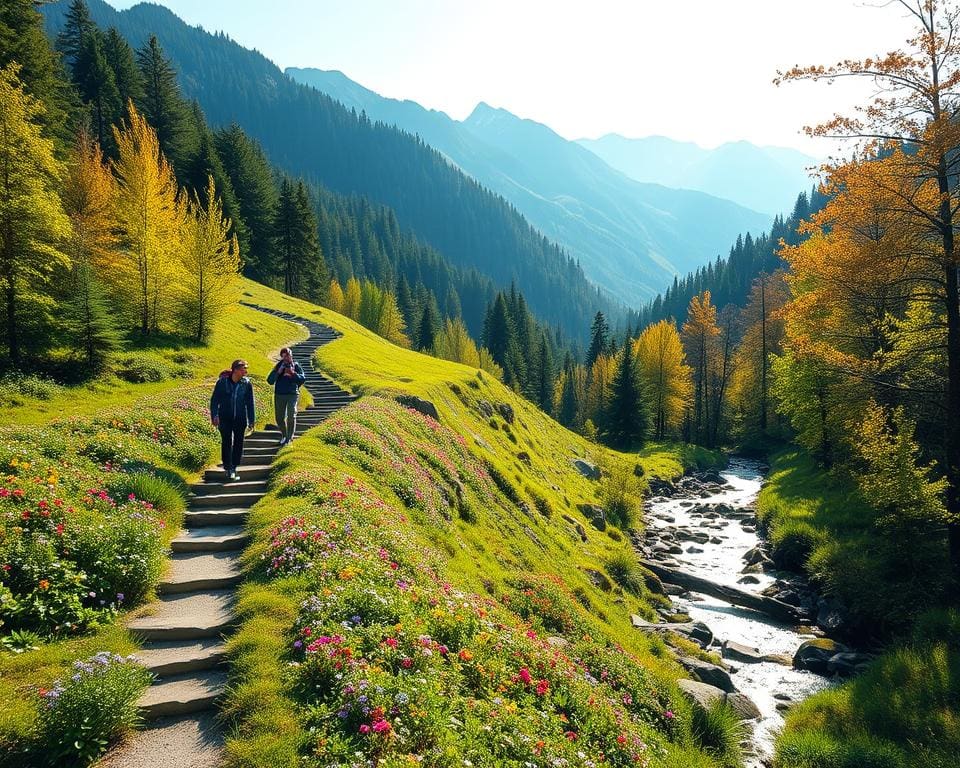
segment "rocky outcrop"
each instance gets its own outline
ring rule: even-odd
[[[575,458],[572,463],[575,469],[583,476],[591,480],[597,481],[601,479],[601,471],[596,465],[582,458]]]
[[[427,400],[411,395],[398,395],[395,399],[400,404],[417,411],[438,421],[440,420],[438,412],[434,404]]]
[[[741,720],[751,720],[760,717],[761,713],[754,703],[746,695],[739,693],[729,693],[717,687],[693,680],[679,680],[678,685],[685,696],[692,702],[694,706],[704,711],[708,710],[718,702],[726,702],[737,714]]]

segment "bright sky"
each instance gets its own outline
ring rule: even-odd
[[[219,0],[156,0],[189,23],[225,32],[242,45],[258,49],[279,65],[341,70],[353,80],[387,97],[411,99],[462,120],[480,100],[548,125],[566,138],[597,137],[610,131],[634,138],[657,134],[710,147],[733,140],[793,147],[823,157],[834,147],[805,137],[800,128],[864,98],[850,83],[771,85],[777,69],[871,55],[899,47],[911,29],[900,6],[880,0],[581,0]],[[133,0],[107,0],[119,8],[131,7]]]

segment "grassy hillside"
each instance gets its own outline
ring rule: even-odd
[[[252,286],[250,300],[326,323],[345,335],[320,349],[318,363],[341,385],[365,396],[281,453],[270,495],[254,508],[249,523],[254,542],[246,556],[250,577],[241,592],[242,627],[233,640],[234,682],[226,708],[237,733],[227,744],[231,766],[346,765],[373,759],[378,765],[551,764],[555,762],[703,766],[737,762],[727,749],[710,756],[700,745],[723,741],[713,732],[694,738],[694,715],[674,684],[681,673],[663,642],[632,630],[630,614],[653,618],[657,583],[638,569],[622,528],[635,513],[647,477],[679,475],[685,461],[714,458],[659,445],[638,456],[606,451],[561,427],[496,381],[476,370],[394,347],[340,315]],[[398,397],[424,400],[436,407],[437,421],[397,402]],[[604,467],[601,481],[585,478],[572,464],[577,458]],[[591,507],[605,509],[606,521],[591,523]]]
[[[241,306],[221,320],[208,347],[167,339],[121,354],[107,374],[93,382],[67,388],[33,377],[7,378],[0,387],[0,555],[0,681],[0,764],[23,764],[19,753],[44,736],[37,731],[38,691],[72,675],[71,664],[103,650],[128,654],[136,645],[116,624],[149,595],[163,571],[166,545],[179,528],[187,486],[217,453],[218,439],[206,416],[206,402],[215,376],[236,357],[247,357],[258,388],[258,420],[272,419],[264,379],[271,363],[266,355],[306,335],[301,327]],[[146,376],[158,380],[139,383],[127,380]]]
[[[242,627],[232,642],[234,681],[226,708],[236,729],[228,750],[233,765],[332,764],[358,751],[392,766],[417,753],[434,765],[490,762],[545,764],[555,758],[582,765],[585,754],[613,764],[708,766],[737,762],[716,729],[694,734],[694,715],[674,684],[681,673],[663,642],[632,630],[630,614],[653,618],[655,605],[667,604],[654,578],[638,569],[622,529],[635,516],[647,477],[679,475],[686,465],[717,457],[685,446],[652,446],[638,456],[607,451],[566,430],[490,377],[469,368],[392,346],[339,315],[245,281],[240,299],[312,318],[342,331],[344,337],[320,349],[320,365],[341,384],[365,396],[281,453],[271,493],[250,515],[254,542],[246,556],[250,577],[241,592]],[[216,441],[203,425],[203,400],[215,375],[235,357],[247,357],[259,391],[259,420],[267,420],[267,354],[303,335],[301,328],[241,305],[221,323],[209,348],[159,343],[121,357],[110,376],[75,388],[8,381],[0,417],[11,435],[25,436],[31,448],[10,455],[28,475],[57,460],[80,498],[89,477],[105,482],[137,473],[158,477],[181,499],[187,483],[215,451]],[[117,627],[129,604],[111,606],[69,634],[52,627],[24,651],[0,655],[0,695],[9,702],[0,721],[0,741],[8,759],[36,736],[37,690],[66,675],[73,661],[104,649],[127,654],[134,646]],[[151,551],[160,551],[177,526],[180,505],[171,501],[172,513],[149,537]],[[371,708],[338,675],[395,698]],[[396,397],[419,398],[436,406],[438,422],[398,403]],[[17,534],[19,507],[10,507],[0,545]],[[603,479],[587,479],[572,463],[578,459],[603,467]],[[151,565],[139,578],[138,589],[146,597],[160,570]],[[72,435],[56,459],[47,455],[55,433]],[[155,370],[161,380],[133,384],[129,370]],[[103,519],[110,522],[123,504],[104,502]],[[81,536],[66,520],[65,536]],[[100,455],[104,445],[118,454]]]

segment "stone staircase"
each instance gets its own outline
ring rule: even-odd
[[[254,433],[246,441],[238,481],[227,481],[223,468],[207,469],[202,481],[193,486],[183,530],[171,543],[170,568],[158,588],[158,600],[148,606],[142,616],[128,622],[128,629],[144,641],[136,655],[157,677],[139,702],[143,718],[151,723],[101,761],[102,768],[134,768],[164,764],[197,768],[210,768],[218,763],[223,736],[210,714],[227,685],[224,636],[232,629],[235,588],[242,579],[240,554],[250,539],[243,528],[249,509],[267,493],[274,458],[279,450],[279,432],[274,424]],[[356,398],[313,369],[312,360],[316,349],[340,336],[333,329],[286,313],[252,307],[306,326],[310,334],[307,340],[291,346],[294,357],[305,368],[305,387],[313,397],[313,404],[298,414],[295,436],[301,435]]]

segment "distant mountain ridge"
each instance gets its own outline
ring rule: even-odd
[[[351,80],[340,71],[288,68],[286,73],[298,81],[311,86],[376,121],[395,126],[418,136],[471,176],[509,201],[537,228],[575,254],[588,276],[626,303],[636,305],[669,285],[674,276],[696,268],[726,251],[739,232],[767,230],[773,217],[697,191],[671,189],[661,185],[638,183],[614,169],[585,148],[564,139],[548,127],[482,103],[462,122],[413,102],[385,98]]]
[[[590,281],[573,258],[531,226],[515,208],[449,164],[441,154],[408,133],[356,114],[322,93],[293,81],[260,53],[242,47],[221,33],[213,34],[185,23],[165,7],[142,3],[120,12],[100,0],[87,0],[92,19],[104,29],[113,26],[137,49],[153,34],[174,66],[185,97],[197,100],[212,127],[226,126],[235,122],[262,145],[271,162],[286,172],[346,196],[357,195],[393,209],[402,228],[409,228],[420,241],[433,247],[454,266],[477,269],[503,289],[516,282],[536,316],[573,338],[583,338],[597,309],[622,319],[625,309]],[[62,26],[67,2],[40,5],[48,34],[55,36]]]
[[[596,140],[582,139],[577,142],[626,175],[638,181],[701,191],[731,200],[752,209],[773,214],[790,212],[799,192],[809,190],[813,182],[806,169],[817,166],[816,158],[789,148],[758,146],[746,141],[728,142],[710,151],[690,142],[681,142],[662,136],[632,139],[616,134],[608,134]]]

